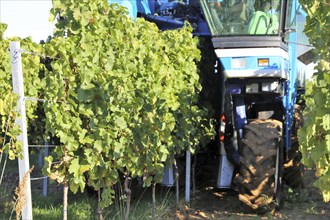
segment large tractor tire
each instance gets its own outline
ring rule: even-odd
[[[251,122],[245,127],[245,134],[241,141],[240,154],[240,164],[238,172],[234,178],[234,183],[237,187],[239,194],[239,199],[244,203],[259,213],[273,210],[279,203],[281,199],[282,189],[282,177],[283,156],[282,135],[282,123],[276,120],[263,120],[259,119]]]
[[[304,167],[302,163],[301,164],[302,155],[299,149],[299,139],[297,135],[297,133],[298,129],[302,127],[304,122],[303,119],[303,110],[301,106],[297,105],[295,105],[295,112],[292,129],[291,148],[287,153],[287,159],[284,165],[283,178],[283,182],[290,187],[294,189],[299,189],[304,187],[303,177]]]

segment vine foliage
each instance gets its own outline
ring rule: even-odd
[[[21,132],[19,128],[15,123],[15,119],[20,116],[16,112],[17,96],[13,93],[12,82],[12,70],[9,49],[9,41],[20,41],[22,53],[22,57],[23,75],[25,82],[24,86],[25,96],[30,97],[38,97],[40,89],[42,85],[39,75],[39,72],[42,68],[39,56],[24,53],[24,51],[32,51],[36,53],[41,53],[42,47],[31,40],[31,38],[20,39],[16,37],[7,39],[4,38],[4,33],[7,27],[7,24],[0,23],[0,86],[0,95],[1,93],[0,102],[0,153],[8,153],[10,160],[20,156],[21,150],[21,143],[17,141],[17,137]],[[26,108],[28,121],[31,122],[37,119],[39,117],[35,113],[37,102],[26,102]]]
[[[306,93],[304,97],[306,104],[306,108],[304,112],[305,123],[303,127],[299,132],[299,136],[302,149],[304,164],[308,166],[315,166],[318,179],[315,183],[315,186],[319,188],[323,195],[324,201],[330,201],[330,49],[330,37],[329,33],[330,27],[330,6],[329,1],[323,0],[299,0],[308,15],[306,21],[305,32],[309,39],[310,43],[314,46],[319,58],[315,69],[316,71],[311,80],[306,86]]]
[[[59,139],[60,144],[46,160],[44,172],[59,183],[69,184],[72,192],[83,191],[87,183],[97,190],[102,188],[103,207],[111,204],[114,196],[113,185],[117,183],[121,174],[131,177],[143,177],[144,185],[148,186],[161,181],[165,164],[172,165],[175,158],[187,150],[194,151],[204,137],[207,141],[214,133],[206,110],[199,105],[199,95],[201,91],[196,62],[200,60],[200,52],[197,48],[197,39],[192,37],[192,28],[187,25],[180,30],[162,32],[153,24],[141,19],[134,21],[128,16],[124,8],[114,4],[109,6],[105,0],[79,1],[53,1],[52,18],[59,16],[53,38],[44,44],[33,43],[30,38],[24,39],[15,38],[4,39],[3,34],[7,26],[0,23],[0,80],[1,152],[9,153],[12,160],[21,152],[20,145],[15,138],[21,132],[15,124],[17,98],[12,92],[10,57],[8,52],[10,40],[21,41],[25,96],[44,99],[43,110],[45,115],[40,114],[40,106],[35,102],[27,101],[26,106],[29,123],[36,124],[38,119],[46,121],[46,132]],[[48,58],[40,59],[39,54],[47,54]],[[37,128],[29,130],[37,133]]]
[[[54,154],[46,159],[47,163],[44,172],[59,182],[68,182],[72,192],[84,191],[86,184],[93,186],[97,190],[102,188],[102,198],[104,208],[112,203],[114,195],[112,186],[116,184],[121,174],[131,177],[143,177],[144,185],[149,186],[153,183],[159,183],[162,178],[164,164],[173,164],[173,160],[185,150],[194,151],[203,137],[209,138],[212,134],[211,124],[207,117],[207,110],[198,106],[198,96],[201,90],[196,63],[200,58],[200,52],[197,48],[197,40],[192,37],[192,28],[188,26],[180,30],[160,32],[156,26],[142,19],[132,20],[121,6],[114,4],[109,6],[105,0],[77,1],[53,1],[52,19],[59,15],[60,19],[56,26],[54,38],[45,45],[45,53],[54,58],[45,74],[44,82],[45,86],[44,94],[47,101],[44,105],[46,117],[46,129],[59,139],[62,144],[56,148]]]

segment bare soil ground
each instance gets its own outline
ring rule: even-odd
[[[177,210],[169,219],[178,219],[182,220],[187,219],[262,219],[306,219],[310,220],[317,219],[330,219],[330,203],[323,202],[322,197],[318,189],[313,186],[313,182],[315,181],[314,170],[310,169],[305,169],[304,179],[305,187],[299,191],[301,192],[296,192],[285,186],[283,201],[280,209],[272,213],[268,213],[261,215],[256,214],[248,207],[239,201],[237,193],[233,190],[223,191],[216,190],[210,186],[201,186],[192,197],[190,205],[184,205]]]

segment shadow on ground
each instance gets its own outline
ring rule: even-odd
[[[204,186],[199,188],[193,196],[189,205],[183,205],[177,209],[175,216],[168,217],[171,219],[239,219],[304,219],[308,220],[312,219],[330,219],[330,203],[323,202],[322,197],[318,189],[313,186],[313,182],[315,181],[314,170],[310,169],[306,169],[304,179],[305,187],[298,192],[286,187],[284,189],[284,195],[283,202],[280,209],[272,213],[268,213],[261,215],[256,214],[248,207],[239,201],[237,192],[233,190],[221,191],[217,190],[210,186]]]

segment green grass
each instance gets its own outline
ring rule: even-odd
[[[34,219],[47,220],[53,220],[62,219],[62,211],[63,207],[62,203],[63,199],[62,187],[58,187],[57,193],[52,193],[46,197],[40,196],[33,196],[33,215]],[[96,198],[90,197],[85,193],[81,193],[73,194],[70,193],[68,199],[68,219],[82,219],[80,220],[89,219],[97,219],[96,211],[97,209],[97,202]]]
[[[96,196],[91,196],[86,193],[71,194],[70,192],[68,200],[69,207],[68,208],[68,219],[91,220],[98,219],[97,212],[97,200]],[[34,219],[47,220],[56,220],[62,218],[62,194],[61,189],[56,194],[52,194],[47,197],[38,196],[33,198],[33,215]],[[148,219],[152,219],[151,189],[140,189],[143,193],[137,192],[135,199],[134,197],[131,206],[130,219],[139,219],[143,220]],[[156,218],[161,219],[173,210],[175,199],[172,190],[163,190],[159,189],[157,193],[156,210]],[[126,206],[125,202],[121,200],[120,204],[115,204],[103,210],[103,216],[107,219],[124,219]]]

